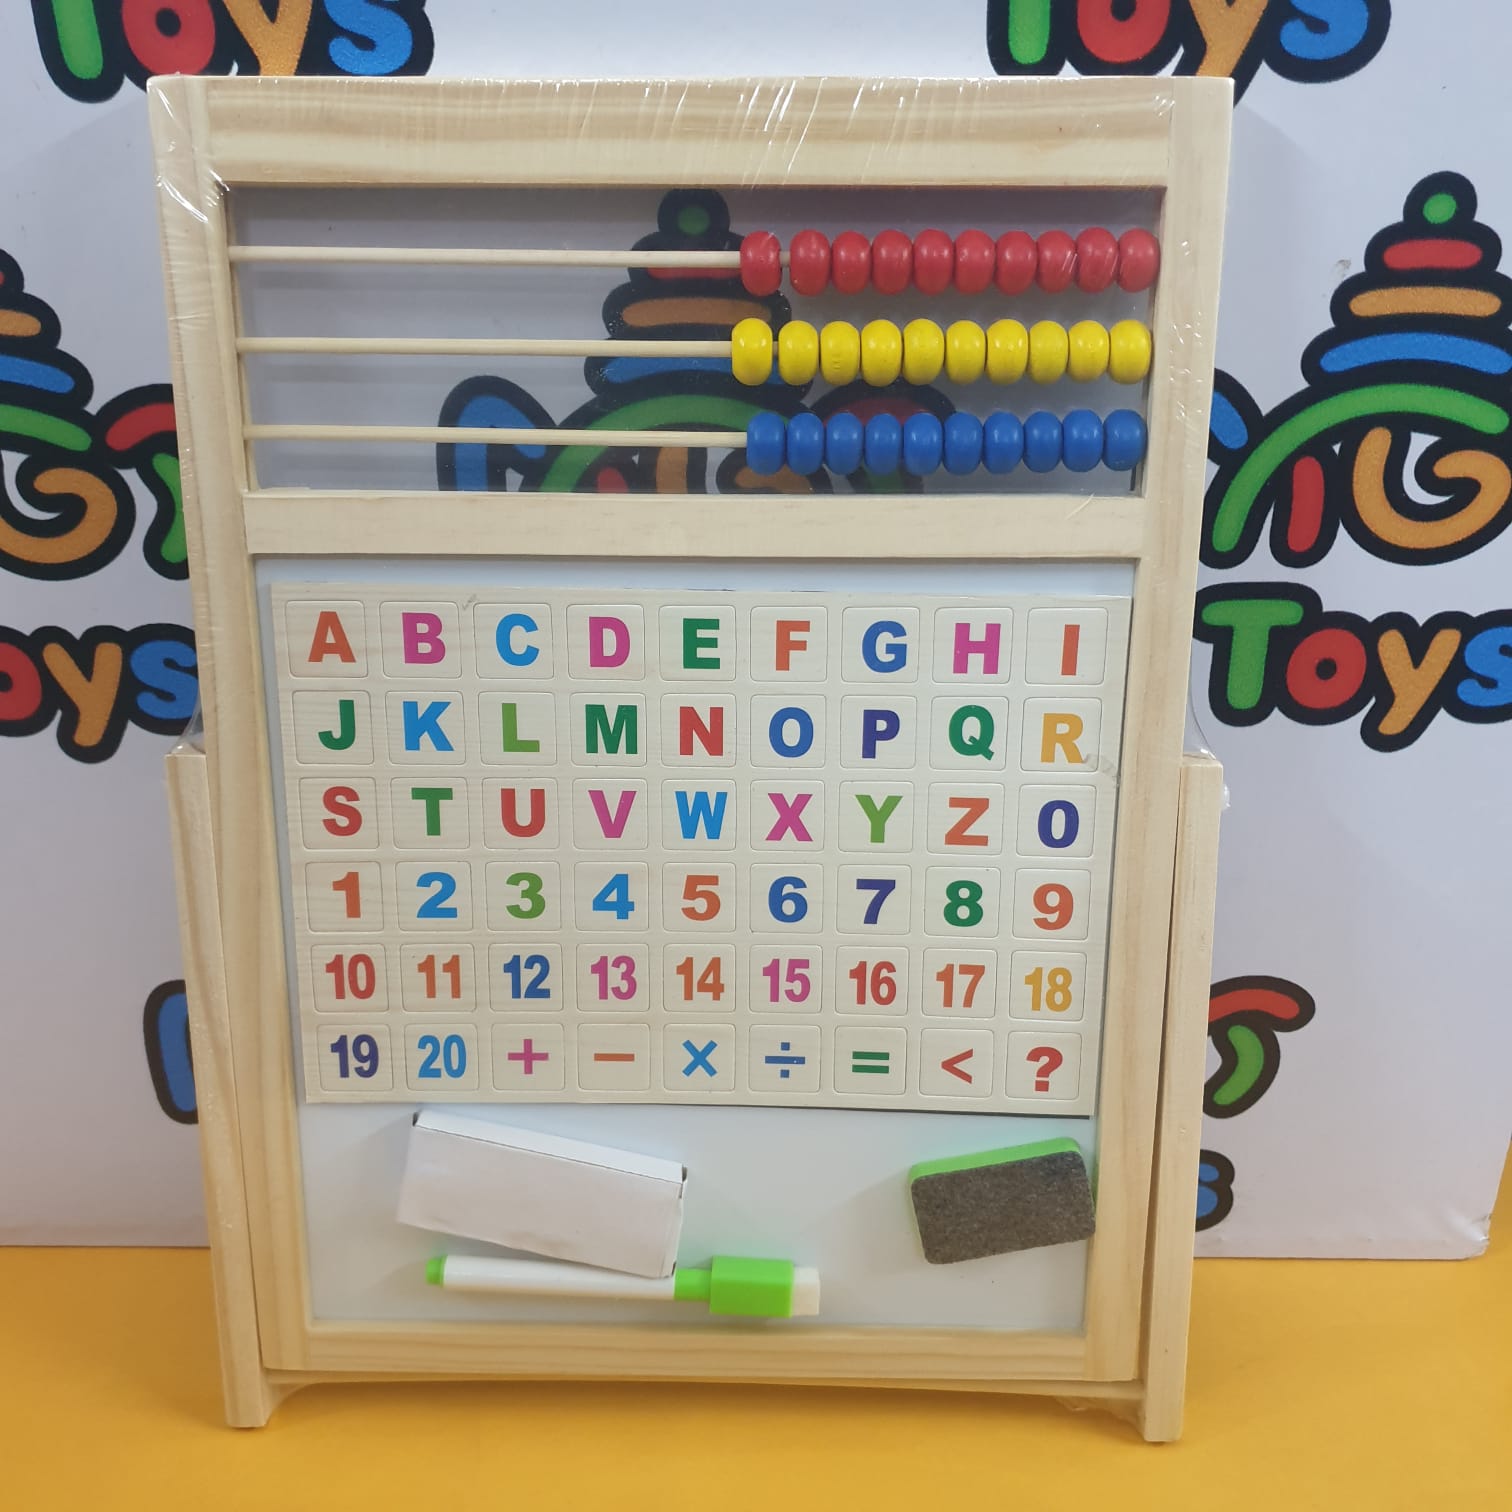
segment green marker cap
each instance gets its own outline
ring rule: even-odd
[[[436,1256],[431,1258],[426,1262],[425,1277],[427,1284],[439,1286],[444,1284],[446,1261],[446,1256]]]
[[[685,1301],[707,1301],[711,1315],[728,1316],[786,1318],[814,1311],[816,1306],[795,1297],[799,1272],[792,1262],[784,1260],[715,1256],[707,1269],[678,1266],[674,1274],[674,1299]]]

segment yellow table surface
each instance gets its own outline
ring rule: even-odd
[[[290,1397],[260,1432],[222,1428],[207,1254],[203,1251],[8,1249],[0,1260],[0,1507],[25,1512],[80,1508],[227,1509],[401,1508],[429,1512],[463,1509],[781,1509],[1054,1512],[1265,1508],[1265,1512],[1512,1509],[1512,1219],[1483,1258],[1460,1263],[1200,1261],[1196,1275],[1186,1437],[1176,1446],[1145,1446],[1128,1426],[1106,1415],[1016,1398],[871,1390],[546,1384],[313,1387]]]

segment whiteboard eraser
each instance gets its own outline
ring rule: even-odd
[[[432,1109],[414,1117],[397,1212],[399,1222],[540,1255],[653,1278],[672,1274],[680,1237],[686,1170],[679,1163]]]

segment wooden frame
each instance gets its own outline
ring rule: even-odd
[[[729,1379],[958,1387],[1078,1396],[1139,1412],[1148,1437],[1173,1437],[1179,1421],[1219,773],[1181,756],[1229,130],[1229,88],[1224,81],[741,82],[696,84],[516,84],[170,78],[151,85],[207,755],[173,757],[184,926],[231,1420],[260,1423],[282,1391],[318,1379],[497,1376]],[[963,496],[869,500],[864,557],[957,557],[1125,559],[1135,576],[1110,941],[1100,1133],[1098,1228],[1090,1259],[1083,1335],[816,1327],[794,1334],[543,1325],[340,1324],[311,1322],[254,565],[264,555],[350,552],[356,528],[367,552],[396,556],[497,554],[534,555],[807,558],[858,555],[843,499],[756,498],[714,513],[695,498],[346,493],[260,489],[251,460],[226,198],[242,186],[678,184],[1071,186],[1158,190],[1165,265],[1152,312],[1157,339],[1149,402],[1150,453],[1132,495]],[[735,116],[767,123],[762,131],[730,130]],[[499,153],[504,137],[531,150]]]

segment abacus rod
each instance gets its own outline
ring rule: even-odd
[[[228,249],[231,263],[305,264],[359,264],[536,267],[737,269],[740,265],[739,251],[689,251],[535,248],[438,248],[241,245]],[[787,253],[782,254],[783,265],[787,263]]]
[[[606,357],[672,357],[692,356],[730,359],[733,344],[728,340],[486,338],[306,337],[238,337],[235,348],[242,354],[423,355]]]
[[[349,442],[392,443],[478,443],[559,446],[571,445],[745,448],[747,432],[714,430],[636,430],[413,426],[382,426],[302,424],[253,424],[245,426],[242,434],[249,441],[282,440],[328,443]]]

